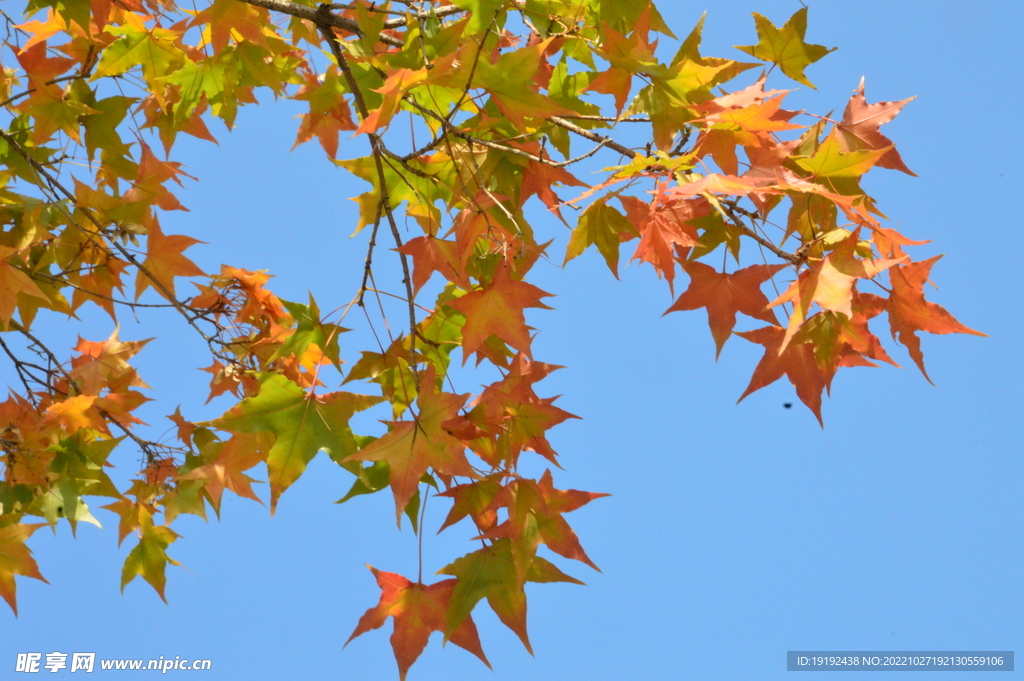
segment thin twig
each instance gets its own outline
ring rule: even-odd
[[[332,30],[332,26],[323,18],[333,16],[329,10],[329,5],[321,5],[316,15],[318,19],[315,23],[323,36],[329,43],[333,55],[344,76],[355,101],[361,120],[368,118],[369,112],[361,91],[352,71],[339,40]],[[402,249],[403,241],[394,216],[382,159],[383,154],[381,138],[375,133],[368,133],[378,178],[381,204],[390,227],[397,249]],[[417,388],[419,379],[416,369],[415,354],[415,337],[416,321],[412,280],[408,260],[405,254],[399,251],[399,256],[403,274],[403,280],[409,299],[408,307],[410,331],[410,362]]]
[[[331,5],[321,5],[319,9],[282,0],[241,0],[249,4],[285,14],[308,20],[318,27],[324,26],[338,28],[361,37],[365,35],[357,21],[336,15],[330,12]],[[378,36],[379,41],[395,47],[404,47],[404,41],[382,32]]]

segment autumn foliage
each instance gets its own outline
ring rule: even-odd
[[[441,530],[463,529],[473,549],[445,565],[421,566],[415,579],[371,568],[382,591],[348,641],[394,620],[391,641],[403,679],[434,631],[487,662],[471,613],[483,600],[528,648],[526,583],[577,581],[544,555],[596,567],[565,516],[603,495],[555,486],[562,473],[547,431],[573,416],[544,394],[541,381],[556,368],[533,357],[534,327],[557,305],[554,295],[533,285],[530,271],[540,257],[560,258],[566,266],[593,246],[615,277],[623,247],[676,295],[665,313],[705,310],[717,355],[733,336],[765,347],[742,397],[785,377],[820,422],[823,395],[840,368],[896,364],[876,334],[887,319],[890,334],[924,373],[920,333],[976,333],[924,297],[936,258],[915,261],[911,247],[861,187],[861,177],[876,167],[913,174],[881,129],[910,101],[868,103],[862,80],[838,118],[783,107],[789,90],[769,88],[768,78],[813,87],[805,70],[832,50],[806,42],[807,8],[778,25],[755,13],[756,40],[733,59],[701,55],[702,19],[681,42],[652,3],[625,0],[395,0],[318,6],[301,0],[215,0],[195,6],[169,0],[29,0],[24,17],[7,19],[0,96],[0,349],[5,353],[7,400],[0,404],[0,593],[16,612],[15,575],[44,579],[25,543],[39,527],[98,522],[95,507],[115,513],[119,541],[134,541],[121,576],[122,589],[139,575],[163,597],[179,514],[220,513],[225,491],[258,500],[253,484],[265,464],[271,512],[320,451],[352,476],[348,499],[389,489],[397,520],[421,534],[427,494],[450,507]],[[213,142],[213,118],[232,128],[241,107],[286,97],[303,104],[294,145],[317,141],[330,161],[368,183],[354,228],[367,249],[362,284],[349,300],[325,315],[312,297],[306,303],[281,300],[269,289],[270,274],[226,264],[218,272],[203,272],[185,252],[210,235],[164,234],[160,215],[184,208],[175,193],[190,176],[172,159],[181,133]],[[114,321],[138,305],[160,306],[180,321],[181,333],[206,343],[209,396],[230,404],[218,419],[189,421],[187,403],[170,415],[177,438],[171,443],[150,441],[134,412],[148,397],[148,386],[130,364],[147,340],[80,340],[69,357],[49,348],[39,330],[94,304]],[[386,313],[394,331],[378,348],[342,352],[343,323]],[[114,484],[106,472],[117,451],[143,457],[143,468],[125,489]],[[483,367],[500,377],[475,393],[459,391],[449,369]],[[371,409],[383,422],[375,432],[354,433],[350,419]],[[548,468],[537,480],[519,473],[521,457],[543,457]],[[378,281],[376,264],[392,257],[401,273],[397,282]],[[596,181],[572,168],[595,161],[606,168]],[[423,570],[445,576],[427,583]]]

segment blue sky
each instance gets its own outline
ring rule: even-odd
[[[931,275],[941,289],[928,296],[989,337],[922,335],[933,388],[879,327],[893,357],[906,367],[841,371],[824,406],[825,429],[800,405],[784,380],[735,404],[761,354],[760,347],[732,338],[717,363],[703,312],[660,316],[672,299],[648,268],[626,267],[618,283],[592,251],[561,270],[559,256],[537,265],[538,285],[554,294],[554,312],[532,311],[527,319],[541,329],[533,347],[537,359],[567,366],[538,386],[542,395],[562,394],[559,406],[584,418],[557,427],[550,436],[566,470],[555,479],[561,486],[611,493],[568,517],[602,574],[580,565],[562,566],[589,586],[531,585],[529,618],[535,658],[482,606],[476,619],[493,674],[466,652],[433,639],[409,679],[768,679],[784,677],[786,650],[1011,650],[1024,648],[1021,431],[1022,233],[1019,209],[1024,7],[1019,2],[864,2],[811,2],[807,40],[841,48],[807,70],[816,92],[773,73],[769,85],[797,89],[785,106],[838,114],[863,75],[869,102],[918,96],[885,130],[919,179],[879,168],[864,183],[903,234],[933,242],[916,250],[915,259],[946,253]],[[105,530],[82,524],[75,540],[66,527],[38,532],[30,544],[50,585],[19,579],[20,618],[4,612],[3,668],[20,652],[96,652],[99,658],[210,658],[214,668],[203,679],[395,678],[388,625],[340,649],[362,612],[377,602],[378,590],[365,564],[414,576],[416,537],[394,528],[390,493],[333,505],[349,486],[348,476],[323,457],[285,494],[273,519],[264,506],[226,495],[221,521],[182,517],[173,526],[183,537],[168,552],[188,569],[168,568],[167,606],[139,579],[119,595],[120,566],[132,542],[116,549],[116,517],[95,510]],[[291,151],[297,109],[283,105],[242,112],[236,132],[215,130],[220,146],[182,140],[175,155],[199,179],[177,195],[192,211],[162,217],[165,233],[187,233],[209,243],[188,252],[209,272],[223,263],[272,271],[277,294],[301,302],[311,289],[325,311],[348,301],[359,282],[364,245],[351,234],[360,183],[329,164],[315,143]],[[200,404],[209,375],[193,370],[208,363],[197,343],[174,335],[174,326],[140,312],[141,326],[124,314],[122,339],[158,336],[137,359],[142,375],[160,397],[143,415],[159,437],[177,404],[193,420],[217,416],[229,403]],[[758,11],[780,24],[801,5],[796,1],[661,4],[668,23],[683,36],[707,8],[704,54],[742,58],[730,45],[757,42],[749,12]],[[439,568],[465,550],[465,536],[426,537],[425,565]],[[349,362],[366,343],[356,331],[341,339]],[[552,221],[543,228],[558,238],[551,252],[560,254],[568,232]],[[110,333],[109,320],[87,319],[93,339]],[[60,323],[48,332],[72,345],[76,330]],[[365,155],[365,141],[353,140],[340,157]],[[127,449],[120,459],[126,474],[136,465]],[[486,381],[466,375],[464,391]]]

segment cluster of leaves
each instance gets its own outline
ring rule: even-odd
[[[839,368],[894,363],[868,325],[886,311],[891,331],[924,372],[919,333],[973,333],[923,294],[934,259],[914,262],[904,249],[916,243],[889,226],[859,180],[875,166],[911,173],[881,128],[910,100],[867,104],[862,82],[838,120],[783,109],[786,90],[767,90],[765,74],[730,92],[723,85],[765,64],[810,87],[804,69],[831,50],[805,42],[806,8],[779,27],[755,14],[758,44],[740,48],[756,63],[701,55],[702,19],[665,64],[652,33],[675,37],[652,3],[612,0],[403,0],[326,5],[280,0],[215,0],[201,10],[180,9],[170,0],[30,0],[21,21],[9,18],[0,92],[0,345],[18,376],[0,410],[4,478],[0,486],[0,594],[15,608],[15,574],[43,579],[24,541],[41,525],[21,523],[26,514],[56,523],[96,522],[84,498],[106,496],[119,519],[119,538],[137,537],[123,569],[122,588],[139,574],[164,598],[167,547],[179,537],[169,526],[181,514],[219,513],[224,490],[258,500],[246,471],[266,464],[272,509],[320,450],[355,477],[346,499],[390,488],[399,525],[404,513],[419,533],[425,494],[452,500],[443,528],[469,525],[479,547],[437,571],[451,578],[428,583],[373,569],[382,597],[359,621],[352,638],[394,619],[393,647],[402,679],[435,631],[486,661],[470,614],[483,598],[527,648],[526,582],[578,582],[540,554],[539,549],[595,567],[564,517],[601,494],[556,488],[550,469],[537,480],[519,473],[523,453],[559,464],[546,432],[572,416],[534,389],[556,367],[535,360],[525,313],[551,295],[528,282],[532,267],[549,249],[526,218],[533,197],[570,228],[565,263],[594,246],[617,277],[621,245],[634,242],[632,259],[649,264],[673,292],[677,273],[686,272],[690,283],[667,311],[706,309],[717,352],[735,334],[766,349],[743,396],[786,376],[820,422],[821,398]],[[401,303],[404,331],[344,369],[338,340],[344,329],[316,306],[283,301],[266,288],[270,275],[226,265],[207,275],[183,254],[197,239],[161,232],[159,213],[184,209],[171,190],[187,176],[170,157],[179,133],[215,141],[206,123],[217,117],[231,128],[241,105],[257,104],[257,95],[293,99],[309,107],[299,122],[295,145],[316,139],[331,160],[371,185],[356,201],[369,248],[361,286],[345,310],[388,295]],[[147,341],[80,341],[67,361],[51,351],[32,329],[40,311],[72,318],[88,302],[116,320],[119,308],[164,307],[211,352],[209,399],[228,394],[237,401],[219,419],[194,423],[175,411],[176,445],[145,440],[134,415],[148,388],[128,362]],[[457,393],[448,370],[456,349],[462,361],[495,367],[500,377],[475,395]],[[124,491],[105,474],[111,455],[126,439],[142,453],[143,469]],[[378,237],[393,240],[403,276],[395,291],[377,288],[373,266]],[[351,416],[386,402],[392,415],[380,437],[352,433]],[[590,187],[568,169],[600,154],[613,160],[602,181]],[[340,134],[368,143],[369,155],[338,161]],[[327,390],[328,375],[371,386],[373,395]],[[390,131],[399,113],[413,119],[422,141]],[[792,283],[771,302],[761,287],[786,273]],[[738,312],[767,326],[735,333]],[[410,239],[397,226],[400,211],[420,230]],[[424,287],[437,294],[428,308],[416,302]],[[567,202],[555,194],[558,187],[583,190]],[[728,272],[728,255],[739,265],[742,252],[753,264]],[[179,278],[192,278],[192,296],[178,292]]]

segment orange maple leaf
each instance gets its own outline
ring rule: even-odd
[[[799,398],[815,415],[823,428],[821,413],[821,395],[828,381],[827,373],[819,367],[814,356],[814,346],[810,343],[790,343],[783,349],[786,331],[779,326],[770,326],[747,332],[737,332],[737,335],[765,347],[765,353],[756,368],[749,384],[737,403],[753,392],[774,382],[785,375],[795,387]]]
[[[658,42],[649,40],[650,22],[650,5],[648,5],[633,24],[633,29],[628,38],[606,24],[602,27],[603,37],[600,48],[601,54],[610,64],[610,68],[600,72],[585,90],[589,90],[614,96],[616,105],[616,116],[620,115],[629,97],[632,86],[633,75],[659,66],[655,56]]]
[[[893,337],[903,344],[927,380],[931,382],[925,369],[917,331],[924,331],[935,334],[962,333],[983,336],[987,335],[969,328],[960,323],[943,307],[925,300],[923,288],[932,267],[942,256],[938,255],[927,260],[894,267],[889,273],[892,292],[886,305]]]
[[[774,307],[785,302],[793,303],[783,347],[787,346],[807,318],[811,306],[816,303],[823,309],[839,313],[849,319],[853,316],[852,303],[856,278],[869,279],[907,258],[889,259],[855,258],[855,252],[858,242],[858,230],[842,241],[823,259],[801,273],[788,289],[768,306]]]
[[[124,203],[130,203],[139,201],[154,205],[164,210],[187,210],[169,190],[163,184],[171,179],[180,186],[184,186],[178,176],[183,175],[191,179],[196,179],[180,169],[181,163],[166,161],[160,161],[146,144],[140,142],[141,150],[141,156],[138,167],[138,172],[132,187],[124,196]]]
[[[178,478],[183,481],[192,480],[201,480],[215,510],[219,515],[223,491],[227,489],[242,497],[263,503],[251,488],[252,478],[244,474],[244,472],[265,461],[267,453],[271,447],[269,434],[265,432],[255,433],[235,433],[226,442],[213,445],[215,457],[211,463],[196,468]]]
[[[144,272],[140,270],[137,275],[135,299],[138,300],[148,287],[154,287],[163,297],[175,296],[174,277],[187,276],[204,276],[204,272],[192,261],[181,253],[194,244],[203,242],[184,235],[174,235],[164,236],[155,215],[150,214],[146,222],[147,232],[147,257],[143,264]]]
[[[563,203],[553,190],[553,186],[557,184],[564,186],[589,187],[586,183],[578,179],[564,168],[529,160],[523,172],[520,184],[519,206],[521,207],[531,196],[536,195],[565,225],[566,223],[559,210]],[[547,153],[535,141],[530,143],[516,146],[547,160]]]
[[[595,499],[610,495],[576,490],[559,490],[554,488],[550,470],[546,470],[539,482],[525,478],[517,478],[504,487],[493,499],[486,510],[493,511],[503,507],[508,510],[508,519],[481,536],[494,540],[507,536],[512,542],[512,551],[520,581],[525,580],[526,571],[539,543],[543,542],[554,552],[564,557],[581,561],[596,570],[600,571],[583,549],[577,536],[561,515],[575,510]],[[526,560],[517,560],[520,546]]]
[[[774,313],[767,309],[769,302],[760,289],[761,284],[769,279],[786,265],[755,265],[730,274],[720,273],[712,267],[696,261],[684,263],[683,268],[692,277],[689,287],[664,314],[674,311],[694,310],[706,306],[710,329],[716,344],[716,360],[735,326],[737,312],[774,324],[778,322]]]
[[[502,459],[514,466],[522,449],[531,449],[557,465],[556,454],[545,436],[548,429],[570,418],[580,418],[553,405],[555,398],[540,398],[533,390],[533,384],[543,379],[552,371],[561,367],[529,360],[521,351],[512,361],[504,378],[486,387],[474,403],[474,409],[466,416],[459,416],[443,425],[464,437],[473,450],[487,462],[497,467]]]
[[[632,196],[618,196],[629,218],[641,236],[640,240],[631,259],[651,263],[659,277],[664,276],[674,294],[675,260],[674,247],[695,247],[699,245],[697,231],[688,221],[697,217],[697,208],[690,202],[672,200],[660,187],[650,205]]]
[[[465,445],[446,431],[442,424],[455,416],[468,398],[468,394],[460,395],[436,391],[435,374],[432,366],[421,376],[420,391],[416,403],[419,411],[414,420],[388,422],[389,432],[359,451],[349,456],[345,461],[384,461],[390,465],[390,483],[396,504],[396,521],[400,524],[403,511],[417,490],[420,480],[430,467],[442,475],[476,476],[465,455]]]
[[[232,33],[238,33],[241,38],[269,49],[263,27],[268,23],[267,10],[243,3],[239,3],[233,0],[214,0],[211,6],[193,18],[189,25],[190,27],[209,22],[211,35],[210,39],[215,53],[220,53],[228,43]]]
[[[110,435],[106,421],[96,405],[97,395],[77,395],[51,405],[46,410],[46,418],[58,421],[70,435],[84,428],[91,429]]]
[[[98,342],[88,341],[79,337],[75,351],[81,354],[72,359],[72,368],[69,375],[78,382],[79,392],[95,396],[112,381],[126,380],[126,386],[149,387],[137,375],[127,361],[141,350],[150,340],[123,342],[119,340],[119,328],[115,327],[107,341]]]
[[[339,137],[339,131],[352,131],[357,128],[351,117],[351,111],[342,94],[345,90],[335,67],[331,65],[322,81],[312,72],[305,72],[305,83],[292,99],[309,102],[309,112],[301,115],[301,120],[293,148],[310,140],[316,136],[325,152],[333,159],[336,157]]]
[[[415,295],[436,271],[449,281],[454,282],[465,288],[469,288],[470,284],[464,272],[457,243],[430,236],[421,236],[408,240],[398,251],[413,258],[413,290]]]
[[[890,139],[878,132],[880,126],[893,120],[905,105],[916,98],[912,97],[896,102],[880,102],[868,105],[864,96],[864,77],[850,99],[844,112],[843,120],[836,126],[840,133],[839,141],[842,151],[875,150],[889,148],[877,161],[876,166],[899,170],[913,176],[917,176],[905,164]]]
[[[415,70],[400,67],[389,74],[383,86],[373,90],[384,96],[381,104],[370,112],[353,134],[372,133],[388,125],[393,117],[398,111],[403,97],[413,88],[427,80],[429,73],[425,67]]]
[[[415,583],[397,574],[378,570],[368,565],[382,591],[379,603],[365,612],[345,645],[361,634],[383,626],[388,617],[394,618],[394,630],[390,640],[399,669],[400,679],[404,681],[409,669],[423,651],[432,632],[437,631],[444,633],[449,604],[458,579],[448,579],[429,585],[419,582]],[[451,642],[474,654],[490,669],[490,664],[482,650],[476,626],[471,617],[467,617],[448,637]]]
[[[31,554],[31,550],[25,545],[25,541],[39,528],[46,524],[11,524],[0,528],[0,594],[7,602],[17,616],[16,590],[15,575],[21,575],[31,577],[47,583],[40,573],[37,565]]]
[[[887,300],[879,296],[854,291],[852,308],[853,315],[848,324],[843,326],[839,333],[838,340],[845,345],[844,354],[840,361],[840,366],[852,366],[859,363],[857,358],[863,359],[865,364],[874,364],[864,359],[883,361],[898,367],[900,366],[887,354],[880,341],[868,328],[868,321],[884,311]],[[852,353],[857,353],[855,358]]]
[[[29,276],[21,270],[11,265],[9,261],[18,252],[14,249],[0,245],[0,323],[5,329],[10,321],[18,304],[19,295],[24,295],[47,301],[49,300]]]
[[[537,287],[521,281],[511,279],[509,267],[504,263],[498,265],[490,285],[477,291],[473,291],[448,304],[466,316],[466,322],[463,328],[463,363],[484,344],[488,337],[494,335],[517,350],[530,355],[530,338],[523,311],[526,307],[536,307],[544,309],[553,309],[541,302],[541,298],[551,296]]]

